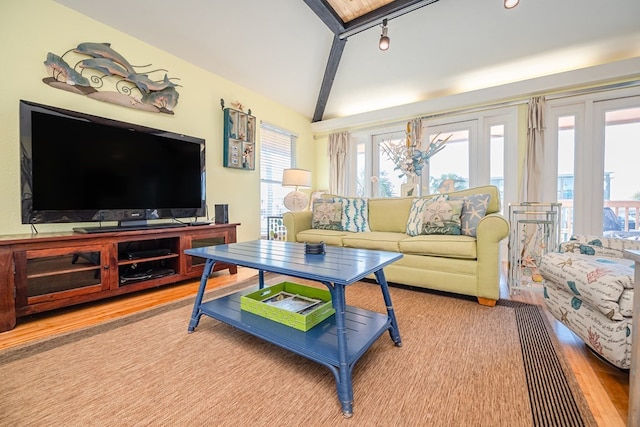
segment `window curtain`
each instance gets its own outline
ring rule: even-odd
[[[416,118],[411,120],[407,124],[407,129],[408,133],[407,138],[411,139],[410,143],[414,145],[417,149],[422,150],[424,149],[422,138],[423,133],[422,122],[422,118]],[[421,177],[414,175],[410,177],[407,175],[407,183],[412,183],[420,186],[421,182]],[[416,195],[420,196],[425,190],[418,187]],[[428,193],[428,187],[426,191]]]
[[[544,116],[546,105],[544,97],[532,97],[528,103],[528,122],[527,145],[522,196],[522,201],[538,202],[542,202],[543,182],[544,142],[545,119]]]
[[[411,133],[416,140],[411,142],[414,143],[418,149],[423,150],[425,147],[422,146],[423,143],[422,138],[423,133],[422,124],[422,118],[415,118],[417,119],[412,119],[409,123]]]
[[[328,153],[330,162],[330,175],[329,190],[331,194],[343,196],[347,196],[346,165],[346,157],[350,135],[347,131],[342,131],[344,132],[334,133],[329,135]]]

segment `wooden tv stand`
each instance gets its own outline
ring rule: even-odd
[[[240,224],[216,224],[170,228],[119,231],[91,234],[84,234],[69,232],[14,235],[0,235],[0,333],[15,327],[17,318],[58,308],[174,283],[201,276],[205,260],[184,254],[186,249],[236,242],[236,227]],[[231,274],[237,273],[237,265],[220,263],[215,265],[215,271],[229,269]]]

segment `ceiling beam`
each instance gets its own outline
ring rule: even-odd
[[[340,39],[338,35],[334,35],[333,41],[322,83],[316,105],[315,111],[311,122],[317,122],[322,120],[329,96],[337,71],[343,51],[347,41],[346,39]]]
[[[439,0],[395,0],[390,3],[352,20],[345,25],[345,30],[340,35],[341,38],[346,38],[375,26],[381,24],[382,20],[386,19],[390,20],[411,12],[418,9],[437,2]]]
[[[303,0],[332,32],[337,35],[345,31],[345,24],[335,12],[332,7],[328,4],[326,0]]]
[[[433,3],[439,0],[396,0],[351,21],[345,24],[326,0],[303,0],[332,32],[334,37],[313,117],[311,122],[317,122],[322,120],[341,57],[348,37],[375,26],[381,23],[382,19],[392,19]]]

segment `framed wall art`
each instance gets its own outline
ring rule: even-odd
[[[401,184],[401,192],[400,197],[418,197],[420,196],[419,191],[419,185],[415,183],[404,183],[406,184]]]
[[[224,108],[224,155],[223,166],[231,168],[250,170],[255,170],[255,146],[256,118],[249,113],[231,108]]]

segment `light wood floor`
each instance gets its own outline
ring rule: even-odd
[[[199,283],[195,281],[150,290],[50,312],[19,319],[15,329],[0,333],[0,350],[45,338],[54,335],[84,328],[179,299],[195,295]],[[627,371],[620,370],[600,360],[591,353],[580,339],[549,314],[549,318],[599,426],[603,427],[616,426],[626,426],[629,390],[628,384],[629,376]],[[223,286],[247,279],[255,274],[255,270],[239,268],[237,275],[230,275],[225,271],[215,273],[209,282],[208,289]],[[534,304],[543,305],[542,293],[538,291],[522,291],[519,295],[511,296],[512,299]],[[509,298],[507,286],[503,276],[501,288],[501,298]]]
[[[579,384],[594,416],[600,427],[619,426],[626,426],[628,417],[629,381],[629,371],[620,369],[596,357],[588,348],[581,339],[547,312],[547,316],[558,338],[567,359],[575,374]],[[530,290],[522,291],[517,295],[509,296],[504,273],[501,282],[501,298],[511,299],[533,304],[544,306],[544,300],[542,290]]]

